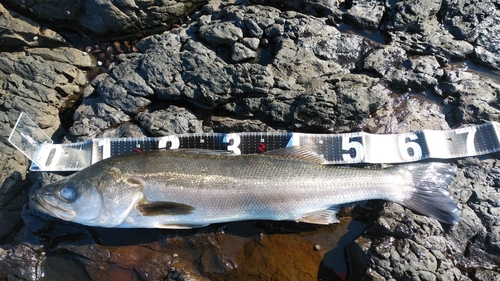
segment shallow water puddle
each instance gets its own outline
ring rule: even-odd
[[[44,280],[66,280],[69,274],[76,274],[83,280],[143,280],[184,277],[190,276],[202,280],[203,276],[213,280],[345,280],[348,269],[344,255],[345,247],[355,240],[366,228],[366,224],[347,217],[341,219],[340,223],[327,226],[318,226],[288,222],[271,222],[253,221],[232,223],[200,229],[180,231],[136,229],[89,229],[88,233],[98,244],[91,243],[92,239],[69,240],[47,250],[46,256],[41,265]],[[64,237],[56,237],[57,241],[64,241]],[[64,269],[59,268],[64,264]]]

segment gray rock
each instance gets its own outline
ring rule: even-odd
[[[10,10],[5,8],[1,3],[0,5],[0,42],[3,47],[17,47],[28,46],[33,47],[58,45],[66,43],[62,37],[54,31],[48,28],[44,27],[30,19]]]
[[[454,58],[463,59],[474,52],[474,46],[465,41],[457,40],[446,30],[442,29],[437,21],[433,21],[427,24],[429,31],[427,31],[423,34],[413,34],[400,31],[390,32],[393,39],[394,37],[395,45],[404,49],[405,51],[422,55],[426,55],[430,53],[436,54],[439,58]]]
[[[260,42],[261,41],[257,38],[243,38],[241,41],[242,44],[247,47],[251,49],[252,50],[257,50],[259,46]]]
[[[161,109],[153,112],[142,112],[136,115],[135,119],[146,132],[153,136],[163,136],[173,134],[195,133],[199,133],[203,132],[202,128],[202,124],[189,110],[171,105],[165,109]]]
[[[50,61],[54,61],[69,64],[78,67],[78,68],[89,69],[96,67],[96,64],[88,54],[77,49],[69,47],[61,47],[52,49],[44,48],[30,48],[26,50],[27,53],[44,58],[46,60]]]
[[[344,75],[330,88],[316,88],[315,81],[308,85],[309,90],[307,95],[301,95],[294,114],[294,129],[310,131],[330,131],[334,128],[341,128],[340,130],[346,131],[354,124],[360,125],[368,117],[370,113],[378,110],[384,107],[389,101],[388,93],[382,85],[378,84],[379,80],[375,78],[371,78],[367,76],[349,75]]]
[[[481,23],[481,28],[478,36],[476,42],[474,53],[478,60],[482,63],[497,69],[500,69],[500,29],[499,25],[500,21],[500,16],[498,16],[494,19],[490,17],[482,22]]]
[[[243,44],[241,43],[236,43],[233,45],[231,59],[234,62],[241,62],[250,60],[256,58],[257,54],[255,51],[249,48]]]
[[[151,104],[147,101],[154,97],[166,101],[187,101],[204,110],[222,107],[230,113],[242,116],[253,116],[265,122],[271,121],[282,126],[305,129],[311,121],[302,119],[296,120],[298,105],[308,107],[315,103],[314,99],[304,99],[301,95],[338,88],[340,92],[345,92],[340,100],[333,99],[330,106],[336,107],[347,98],[348,86],[336,79],[328,80],[329,75],[348,72],[342,67],[352,68],[372,47],[368,41],[357,35],[343,35],[336,29],[326,24],[325,20],[304,16],[295,12],[284,12],[285,20],[269,20],[268,16],[277,12],[276,8],[254,6],[242,9],[230,5],[214,18],[201,17],[188,28],[175,30],[162,36],[153,36],[140,41],[137,46],[145,53],[126,56],[111,71],[93,82],[93,91],[86,91],[89,99],[97,95],[111,107],[132,116]],[[269,67],[256,63],[228,63],[252,59],[259,60],[256,53],[237,41],[256,43],[257,38],[242,39],[246,24],[240,24],[250,19],[267,34],[274,36],[274,56]],[[346,110],[351,116],[357,110],[364,111],[354,120],[347,121],[331,120],[331,113],[322,114],[313,121],[320,128],[330,128],[332,124],[347,124],[359,122],[372,110],[376,110],[387,101],[386,94],[379,95],[369,90],[371,98],[367,104],[352,103],[356,96],[348,98],[353,107]],[[75,125],[69,132],[80,137],[87,133],[96,136],[111,125],[115,126],[128,119],[123,117],[113,118],[120,122],[91,122],[87,124],[93,128],[84,129],[87,123],[81,120],[95,120],[95,110],[83,110],[90,104],[96,103],[85,101],[75,116]],[[233,58],[229,61],[220,51],[200,42],[196,30],[199,26],[199,37],[205,41],[209,40],[218,44],[233,45]],[[140,81],[127,86],[120,85],[124,81]],[[283,30],[283,34],[274,34],[273,29]],[[334,116],[340,116],[343,111],[339,110]],[[314,77],[315,83],[308,83]],[[300,38],[296,42],[290,38]]]
[[[249,36],[259,38],[262,36],[264,31],[263,30],[255,20],[251,18],[247,18],[245,21],[245,25],[248,35]]]
[[[490,17],[494,17],[497,13],[494,2],[492,1],[482,1],[476,2],[468,0],[446,0],[442,2],[447,8],[444,12],[444,16],[443,21],[447,29],[459,40],[465,40],[471,43],[475,42],[480,32],[484,32],[481,25],[482,21]],[[477,15],[479,16],[472,16]]]
[[[75,113],[74,118],[75,120],[72,126],[69,130],[69,139],[72,141],[78,141],[85,140],[103,135],[106,130],[120,125],[132,120],[130,116],[127,115],[122,111],[108,105],[104,101],[103,97],[93,97],[84,100]]]
[[[283,7],[298,6],[295,11],[237,1],[213,1],[191,17],[195,20],[169,32],[144,38],[136,46],[143,53],[120,56],[107,72],[98,76],[83,91],[83,100],[76,110],[66,141],[75,141],[98,137],[138,137],[186,132],[291,130],[323,133],[328,132],[366,131],[374,133],[400,133],[423,129],[441,130],[499,119],[499,83],[445,63],[452,58],[462,58],[473,53],[486,64],[493,65],[496,51],[495,34],[485,32],[486,26],[494,31],[496,20],[488,3],[429,2],[386,2],[387,22],[380,23],[392,40],[391,45],[377,46],[362,36],[342,33],[324,15],[333,15],[333,20],[343,18],[337,2],[284,1]],[[344,252],[339,242],[349,240],[349,231],[356,225],[343,216],[340,224],[321,227],[290,223],[266,222],[242,222],[168,234],[164,231],[87,228],[44,216],[25,208],[26,230],[15,237],[5,235],[0,241],[0,254],[0,278],[30,280],[45,279],[100,279],[104,268],[109,279],[207,280],[214,279],[316,280],[331,278],[330,259],[333,253]],[[387,204],[382,209],[361,211],[360,217],[369,218],[364,234],[349,245],[349,249],[357,249],[358,259],[349,259],[349,269],[359,268],[358,276],[351,271],[350,279],[401,280],[485,280],[497,277],[500,247],[499,223],[500,211],[498,159],[491,155],[448,161],[458,168],[450,193],[460,205],[462,212],[460,224],[447,226],[395,204]],[[35,49],[19,53],[0,53],[0,130],[7,136],[20,110],[26,110],[51,135],[61,126],[57,111],[84,86],[82,67],[88,67],[76,51]],[[0,141],[0,160],[3,164],[0,199],[0,220],[8,229],[1,228],[0,235],[19,228],[20,207],[26,199],[26,158]],[[135,19],[144,19],[155,13],[160,18],[163,6],[182,8],[184,4],[161,1],[157,3],[121,1],[99,4],[87,0],[89,10],[100,8],[91,24],[86,10],[67,14],[67,20],[84,20],[99,29],[104,22],[110,23],[108,30],[119,28],[118,23],[130,31],[136,30]],[[233,45],[256,51],[255,59],[243,62],[231,61]],[[53,13],[64,8],[48,2],[29,1],[24,5],[35,12],[44,5]],[[473,35],[460,41],[455,26]],[[479,11],[468,28],[466,11]],[[238,31],[233,34],[217,34],[216,26]],[[354,2],[350,12],[363,8],[371,2]],[[213,43],[209,36],[229,37],[225,43]],[[45,174],[41,181],[48,182],[56,178]],[[370,18],[371,14],[356,16],[361,21]],[[395,94],[393,90],[409,91],[413,94]],[[307,10],[319,17],[297,12]]]
[[[210,125],[208,130],[212,130],[212,127],[215,132],[271,132],[276,130],[259,120],[245,119],[237,119],[226,117],[213,116],[209,121]]]
[[[474,276],[475,278],[476,279],[480,281],[499,281],[500,279],[500,273],[491,270],[479,269],[475,272]]]
[[[361,29],[372,29],[374,30],[378,28],[380,24],[385,11],[385,7],[381,3],[377,1],[356,1],[355,3],[344,15],[348,21],[350,23],[354,26]]]
[[[455,126],[462,124],[467,124],[481,122],[488,120],[498,120],[500,117],[500,112],[498,109],[498,101],[496,97],[500,89],[500,84],[484,78],[475,73],[453,70],[449,71],[445,71],[444,80],[440,85],[445,95],[452,95],[446,100],[446,104],[453,105],[452,109],[448,116],[449,122]]]
[[[110,36],[114,37],[123,36],[129,36],[165,30],[167,29],[166,23],[171,23],[185,16],[186,13],[201,3],[201,1],[155,1],[151,0],[139,1],[99,1],[95,0],[85,1],[78,1],[58,0],[49,2],[36,0],[30,1],[22,1],[8,0],[9,4],[29,15],[42,21],[51,23],[61,21],[70,22],[77,28],[83,29],[88,33],[101,37]]]
[[[299,11],[304,12],[307,14],[316,15],[332,15],[338,13],[339,5],[340,1],[334,0],[301,0],[297,1],[291,0],[286,0],[282,2],[277,0],[277,4],[282,4],[287,7],[291,7]],[[256,0],[256,2],[260,2],[262,0]]]
[[[386,72],[384,76],[384,80],[388,81],[392,88],[401,90],[406,92],[409,91],[424,91],[427,89],[434,89],[435,94],[440,94],[440,90],[437,88],[439,80],[443,75],[443,71],[434,56],[422,56],[417,58],[411,58],[403,61],[399,68],[395,69],[391,69]]]
[[[0,248],[0,278],[12,278],[13,275],[19,280],[36,280],[40,278],[41,274],[38,270],[38,266],[39,260],[37,251],[41,250],[37,247],[28,243],[23,243],[12,248],[4,250],[5,249]]]
[[[472,41],[465,41],[457,40],[450,31],[443,26],[437,17],[441,6],[441,1],[437,0],[429,0],[424,3],[420,1],[398,2],[393,5],[388,2],[385,8],[389,10],[389,17],[385,24],[384,29],[388,30],[391,37],[397,44],[407,51],[419,54],[426,54],[433,53],[448,59],[457,57],[463,58],[473,52]]]
[[[406,133],[416,130],[430,129],[433,130],[445,130],[449,129],[449,125],[445,122],[445,117],[439,105],[424,102],[416,97],[408,95],[402,95],[389,98],[389,103],[379,110],[371,114],[367,121],[363,126],[363,130],[373,133],[384,134]]]
[[[230,46],[239,40],[243,38],[243,31],[232,23],[230,22],[217,22],[201,26],[199,30],[200,37],[207,41],[211,44],[218,45],[226,45]]]
[[[14,231],[18,230],[22,225],[21,214],[22,206],[28,201],[27,191],[30,184],[26,174],[29,163],[25,156],[6,142],[21,112],[25,112],[30,117],[41,127],[45,134],[57,141],[61,138],[61,122],[59,118],[59,111],[69,106],[76,98],[87,81],[85,73],[81,68],[87,68],[93,65],[91,57],[82,55],[81,51],[71,48],[35,48],[24,52],[0,53],[0,131],[3,140],[0,144],[0,162],[3,163],[0,178],[0,222],[2,226],[0,233],[0,244],[12,240]]]
[[[396,47],[392,45],[388,45],[376,49],[369,53],[363,61],[364,69],[376,71],[380,76],[384,76],[389,70],[396,69],[400,69],[402,64],[407,58],[406,52],[402,48]]]
[[[389,11],[389,17],[385,26],[386,29],[390,31],[402,31],[419,32],[426,29],[425,22],[433,19],[439,11],[441,7],[441,0],[431,0],[417,1],[400,2],[386,2],[386,7]]]

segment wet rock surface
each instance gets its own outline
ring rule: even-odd
[[[33,211],[26,204],[30,192],[67,174],[27,172],[29,161],[7,142],[7,138],[21,111],[25,112],[55,141],[78,141],[96,137],[129,137],[160,136],[175,133],[260,131],[283,130],[320,133],[360,131],[375,133],[400,133],[423,129],[440,130],[500,120],[498,97],[500,91],[498,27],[500,23],[497,3],[492,1],[473,2],[461,1],[355,1],[348,3],[333,1],[273,1],[269,3],[213,0],[190,15],[191,21],[169,31],[143,38],[135,46],[138,52],[116,55],[105,73],[95,76],[96,60],[87,52],[63,45],[70,42],[57,33],[57,23],[75,23],[90,35],[109,36],[138,33],[159,26],[173,15],[178,17],[198,3],[178,2],[9,1],[20,14],[0,5],[0,39],[3,47],[0,56],[0,160],[2,164],[0,198],[0,280],[50,280],[75,278],[82,280],[295,280],[491,280],[500,277],[500,222],[499,163],[496,154],[449,161],[459,169],[449,190],[462,209],[461,222],[454,226],[444,225],[393,203],[373,202],[346,209],[338,225],[316,226],[286,222],[238,222],[191,230],[101,229],[66,223]],[[351,32],[341,32],[337,26],[341,20],[361,29],[382,31],[387,41],[383,44]],[[471,60],[489,68],[471,71]]]

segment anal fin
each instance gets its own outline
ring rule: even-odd
[[[339,209],[337,206],[324,210],[317,211],[305,214],[305,215],[295,220],[298,222],[301,222],[315,224],[328,225],[334,223],[338,223],[339,221],[336,216],[337,213]]]

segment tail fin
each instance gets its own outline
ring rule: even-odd
[[[448,185],[453,181],[453,177],[455,173],[455,167],[451,165],[439,163],[416,163],[396,166],[409,180],[413,188],[411,192],[411,196],[399,203],[419,213],[436,219],[444,223],[451,224],[455,224],[459,222],[460,218],[460,211],[456,202],[451,197],[447,190]]]

